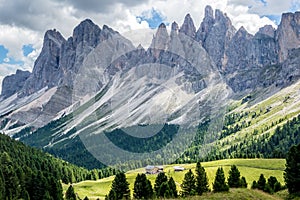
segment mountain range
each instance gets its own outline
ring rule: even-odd
[[[57,30],[50,30],[45,33],[42,51],[35,62],[32,72],[17,70],[16,74],[4,78],[0,100],[0,127],[2,132],[26,143],[40,148],[77,164],[91,168],[98,167],[102,164],[117,165],[131,161],[146,163],[173,162],[189,150],[194,147],[198,150],[189,157],[201,158],[216,152],[216,144],[220,153],[231,148],[225,145],[236,140],[236,144],[245,139],[241,135],[254,138],[253,131],[263,122],[271,127],[260,132],[261,137],[272,136],[274,130],[277,126],[282,125],[300,113],[297,107],[300,94],[298,89],[300,73],[300,12],[283,14],[280,23],[276,29],[269,25],[263,27],[254,35],[249,34],[244,27],[236,29],[225,13],[207,6],[205,10],[205,16],[197,30],[191,17],[188,13],[181,26],[173,22],[169,33],[164,23],[159,26],[148,49],[144,49],[141,45],[137,47],[119,33],[106,25],[101,28],[88,19],[81,22],[73,31],[73,35],[66,40]],[[237,125],[242,128],[224,136],[224,131]],[[89,154],[84,164],[79,160]],[[205,127],[205,134],[200,131]]]

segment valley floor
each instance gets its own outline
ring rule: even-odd
[[[201,163],[205,169],[209,180],[210,188],[212,188],[212,184],[214,180],[216,171],[218,167],[223,167],[226,177],[228,177],[228,172],[230,169],[231,165],[236,165],[240,171],[241,175],[245,177],[248,184],[248,189],[230,189],[230,192],[226,193],[210,193],[204,194],[201,198],[197,197],[192,197],[189,199],[284,199],[287,195],[287,191],[283,191],[279,194],[272,195],[256,190],[251,190],[250,188],[253,181],[258,179],[261,173],[267,178],[274,175],[280,183],[284,184],[283,174],[285,167],[285,159],[227,159],[217,161],[205,162]],[[84,181],[79,183],[73,184],[75,191],[82,199],[87,196],[91,199],[98,199],[96,198],[104,199],[105,195],[109,192],[114,176],[113,176],[95,181]],[[174,172],[173,167],[178,165],[164,165],[164,171],[168,177],[173,177],[177,185],[177,188],[180,192],[180,184],[181,184],[185,173],[190,169],[194,172],[196,164],[185,164],[179,165],[185,168],[185,170],[181,172]],[[133,170],[126,173],[127,180],[130,184],[131,194],[133,189],[133,185],[137,174],[146,172],[144,168]],[[147,177],[151,182],[153,187],[157,175],[147,175]],[[64,191],[67,189],[68,185],[63,185]]]

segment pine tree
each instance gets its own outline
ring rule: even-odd
[[[190,168],[190,170],[185,174],[183,182],[181,186],[182,190],[182,195],[184,196],[188,196],[195,195],[196,193],[196,181],[193,173]]]
[[[196,167],[196,191],[198,195],[202,195],[204,192],[208,192],[209,191],[209,187],[208,182],[207,175],[205,171],[204,167],[202,167],[200,162],[197,162]]]
[[[157,197],[161,197],[157,194],[159,194],[159,190],[161,186],[164,182],[167,183],[168,179],[164,172],[160,173],[159,173],[156,178],[154,188],[155,193]]]
[[[240,187],[245,188],[247,188],[247,185],[246,178],[243,176],[240,181]]]
[[[117,200],[117,196],[115,191],[112,189],[110,190],[108,195],[106,195],[105,200]]]
[[[222,167],[219,167],[217,170],[215,180],[213,184],[213,190],[214,192],[218,192],[229,191],[229,187],[225,181],[225,177],[224,172]]]
[[[70,185],[66,192],[65,198],[67,199],[65,200],[76,200],[76,195],[74,189],[72,185]]]
[[[240,172],[236,166],[234,165],[232,165],[230,170],[229,172],[228,183],[229,187],[233,188],[237,188],[241,186],[240,183]]]
[[[85,198],[82,200],[89,200],[89,199],[86,195]]]
[[[258,186],[257,181],[254,180],[252,184],[251,189],[258,189]]]
[[[133,195],[135,199],[148,199],[152,198],[153,194],[153,190],[152,187],[151,182],[147,179],[145,174],[138,174],[136,177],[134,184],[134,190]]]
[[[287,155],[286,160],[286,167],[284,175],[285,182],[287,187],[290,194],[294,194],[300,196],[300,152],[300,144],[299,144],[296,146],[291,147]]]
[[[151,182],[149,182],[151,181],[147,179],[146,186],[147,196],[146,194],[145,199],[152,199],[154,195],[154,193]]]
[[[168,182],[168,184],[170,192],[170,197],[172,198],[176,198],[178,197],[178,193],[174,179],[171,177],[170,178]]]
[[[169,187],[168,182],[163,182],[160,186],[159,191],[158,189],[157,197],[166,198],[170,198],[171,196],[170,188]]]
[[[130,199],[130,195],[129,184],[127,180],[124,172],[119,172],[121,173],[116,174],[115,178],[112,183],[112,187],[111,190],[113,190],[116,194],[117,199]]]
[[[257,182],[257,188],[261,190],[264,190],[266,184],[266,180],[263,174],[261,174],[258,181]]]

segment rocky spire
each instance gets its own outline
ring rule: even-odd
[[[61,57],[60,58],[62,44],[66,41],[59,32],[55,30],[49,30],[45,33],[42,51],[35,62],[31,76],[27,79],[24,85],[24,96],[35,92],[45,87],[52,87],[57,85],[60,79],[59,68]]]
[[[99,37],[101,30],[98,26],[93,23],[90,19],[87,19],[83,21],[74,29],[73,34],[73,41],[75,46],[81,43],[86,43],[84,44],[90,46],[95,47],[99,42]]]
[[[215,22],[215,20],[213,14],[213,10],[211,6],[206,6],[205,11],[205,15],[203,20],[196,34],[196,40],[201,42],[204,43],[204,42],[207,37],[207,36],[211,30]]]
[[[167,26],[163,23],[162,22],[159,26],[150,46],[150,48],[155,49],[161,50],[165,50],[166,49],[169,42],[169,36],[166,27]]]
[[[186,35],[191,37],[194,38],[196,33],[196,29],[194,25],[194,23],[190,15],[191,14],[187,14],[185,17],[184,21],[179,31],[180,32],[186,34]]]

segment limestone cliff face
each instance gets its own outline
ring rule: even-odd
[[[66,41],[63,37],[58,31],[54,30],[50,30],[45,33],[43,46],[42,50],[40,54],[35,62],[31,76],[27,79],[24,85],[23,90],[23,95],[29,95],[45,87],[49,87],[50,88],[55,86],[59,83],[60,77],[60,57],[62,44]]]
[[[2,84],[2,88],[1,97],[5,99],[5,98],[9,97],[14,94],[18,92],[22,89],[25,82],[29,77],[31,73],[27,71],[17,70],[15,74],[8,76],[4,78]]]
[[[298,48],[300,47],[300,12],[295,12],[297,13],[286,13],[282,15],[281,23],[279,24],[278,29],[276,33],[276,40],[278,41],[279,55],[279,61],[282,62],[288,57],[289,50],[293,49]]]

